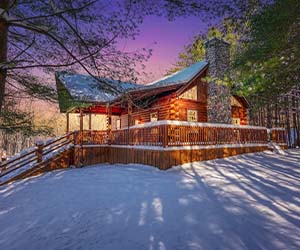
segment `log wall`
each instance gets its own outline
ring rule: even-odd
[[[187,88],[180,90],[180,89],[176,92],[174,91],[163,96],[157,95],[155,100],[148,105],[148,108],[138,108],[137,106],[133,106],[133,108],[129,123],[130,126],[136,125],[136,123],[141,124],[145,123],[150,122],[150,115],[153,111],[158,113],[158,120],[172,120],[187,121],[187,110],[196,110],[198,114],[197,122],[207,122],[208,120],[207,110],[208,100],[208,84],[202,81],[200,76],[192,82],[188,83]],[[248,124],[247,107],[246,109],[245,103],[241,102],[237,97],[236,101],[238,106],[231,105],[231,112],[232,118],[240,118],[241,125],[245,125]],[[197,85],[197,100],[194,100],[183,98],[182,95],[184,92],[189,90]],[[128,125],[128,116],[125,108],[121,116],[121,128],[126,128]]]
[[[232,108],[232,118],[240,118],[240,125],[247,125],[248,123],[247,109],[245,107],[241,107],[234,106],[230,107]]]
[[[190,89],[197,85],[197,100],[193,100],[178,98],[176,93],[174,92],[162,97],[157,97],[157,100],[150,104],[150,107],[146,109],[139,109],[136,105],[133,109],[132,114],[130,121],[130,126],[135,125],[135,121],[139,121],[139,124],[150,122],[150,113],[154,112],[158,112],[158,120],[176,120],[187,121],[187,110],[197,110],[198,114],[198,122],[207,122],[207,83],[202,82],[200,77],[193,81],[185,91]],[[126,112],[121,115],[121,128],[127,127],[127,116]]]

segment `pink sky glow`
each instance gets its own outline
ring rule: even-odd
[[[177,61],[178,55],[183,49],[185,45],[189,44],[194,36],[207,29],[207,24],[201,22],[200,17],[179,18],[171,22],[165,18],[157,17],[147,17],[140,28],[140,34],[136,40],[128,40],[120,43],[120,48],[126,51],[133,51],[142,48],[153,48],[153,54],[149,61],[146,64],[146,72],[149,76],[143,81],[149,82],[157,79],[163,77],[168,69]]]

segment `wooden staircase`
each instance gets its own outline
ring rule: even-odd
[[[71,132],[60,137],[49,140],[45,142],[38,142],[35,147],[25,150],[18,154],[12,157],[8,160],[0,163],[0,186],[13,181],[24,178],[36,175],[45,172],[57,169],[66,168],[73,164],[73,157],[74,143],[76,136],[76,132]]]

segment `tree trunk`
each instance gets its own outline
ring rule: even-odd
[[[268,128],[272,128],[272,109],[270,104],[267,104],[267,109],[266,111],[267,115],[266,113],[267,117],[266,117],[267,119],[266,123],[267,127]]]
[[[291,146],[292,146],[291,134],[290,119],[290,113],[289,98],[287,97],[285,97],[285,102],[286,104],[285,109],[285,113],[286,125],[288,136],[288,145]]]
[[[279,127],[278,124],[278,105],[276,102],[275,107],[275,119],[274,123],[275,127]]]
[[[7,39],[8,29],[8,25],[5,19],[4,18],[0,18],[0,65],[6,63],[7,61]],[[1,113],[4,102],[5,89],[5,85],[7,73],[6,69],[0,67],[0,113]],[[0,9],[6,10],[7,9],[9,4],[9,0],[3,0],[1,1],[0,2]]]

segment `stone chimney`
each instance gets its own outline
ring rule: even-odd
[[[229,71],[230,65],[230,44],[223,40],[215,37],[205,42],[206,56],[206,60],[209,65],[208,71],[210,76],[213,80],[208,83],[208,105],[207,110],[208,122],[215,123],[225,123],[230,124],[232,123],[230,97],[231,98],[230,90],[227,86],[220,84],[216,83],[217,78],[218,79],[222,80],[225,74]]]

